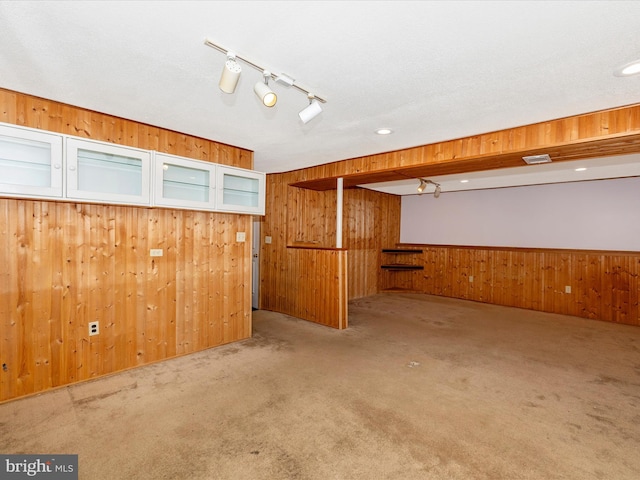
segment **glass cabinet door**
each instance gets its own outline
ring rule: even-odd
[[[74,138],[68,138],[67,143],[67,197],[71,199],[80,199],[108,203],[119,203],[145,205],[150,205],[150,169],[151,155],[149,151]]]
[[[63,193],[62,142],[62,136],[9,125],[0,125],[0,192],[12,196],[34,196],[46,198],[61,198]]]
[[[216,165],[208,162],[193,160],[165,154],[156,154],[154,164],[154,205],[207,210],[212,211],[215,206],[215,171]]]
[[[216,209],[222,211],[226,211],[238,213],[248,213],[264,215],[265,207],[265,192],[264,188],[265,180],[265,175],[260,172],[231,167],[222,166],[218,166],[217,171],[217,185],[218,183]]]

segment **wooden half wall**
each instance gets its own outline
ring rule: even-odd
[[[423,245],[399,245],[400,248],[421,250],[421,253],[397,255],[401,263],[419,266],[424,270],[404,271],[380,271],[382,290],[417,292],[470,300],[633,325],[640,325],[640,252],[626,252],[538,249],[495,247],[474,247]]]
[[[400,197],[356,188],[344,190],[343,203],[343,249],[336,249],[336,190],[317,191],[291,186],[290,183],[300,180],[300,171],[289,173],[267,175],[267,189],[266,214],[261,226],[261,266],[260,305],[262,309],[277,311],[336,328],[346,328],[347,300],[378,293],[378,269],[381,248],[399,241]],[[264,243],[264,237],[270,237],[271,243]]]
[[[400,219],[400,201],[398,197],[350,188],[361,184],[509,167],[525,166],[522,156],[548,153],[555,162],[640,152],[640,105],[631,105],[456,139],[392,152],[355,158],[268,176],[267,205],[264,234],[273,236],[274,245],[263,245],[261,297],[263,308],[277,310],[286,295],[280,279],[287,275],[288,264],[284,252],[288,244],[330,247],[335,246],[335,191],[337,178],[343,178],[345,189],[344,219],[345,233],[343,245],[349,252],[349,299],[374,294],[390,286],[380,269],[382,248],[394,247],[398,242]],[[439,260],[435,269],[479,269],[483,272],[492,264],[492,288],[483,283],[483,273],[478,277],[483,286],[446,278],[448,271],[438,270],[423,278],[416,272],[399,272],[396,279],[402,287],[423,292],[621,322],[637,324],[637,252],[620,256],[615,253],[555,252],[531,253],[516,272],[510,262],[524,252],[507,248],[507,260],[498,259],[491,249],[475,249],[473,256],[463,247],[452,246],[432,254],[447,259],[444,264]],[[570,279],[573,294],[559,293]],[[547,281],[552,275],[554,284]]]
[[[12,399],[250,337],[251,333],[251,216],[168,209],[0,198],[0,401]],[[0,121],[246,168],[252,168],[252,152],[202,139],[10,91],[0,90]],[[99,321],[100,335],[88,336],[88,322]],[[236,231],[248,232],[248,242],[236,243]],[[149,257],[151,248],[163,248],[163,257]]]

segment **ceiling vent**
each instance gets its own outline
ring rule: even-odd
[[[539,155],[527,156],[523,157],[523,159],[527,164],[531,165],[547,163],[551,163],[552,161],[549,155],[547,154],[543,154]]]

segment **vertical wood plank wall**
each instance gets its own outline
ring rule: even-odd
[[[261,226],[261,235],[272,237],[272,244],[261,243],[261,270],[260,305],[263,309],[277,311],[338,328],[338,312],[346,313],[348,299],[371,295],[378,292],[378,271],[380,250],[389,243],[394,244],[399,240],[400,197],[362,189],[348,189],[344,191],[343,208],[343,246],[348,252],[348,263],[346,268],[332,258],[341,250],[324,250],[334,248],[336,239],[336,190],[316,191],[294,187],[289,184],[300,180],[299,172],[267,175],[267,206],[266,215]],[[312,286],[319,294],[311,294],[303,288],[304,284],[297,280],[298,276],[316,276],[331,283],[336,276],[344,277],[340,284],[349,288],[340,298],[323,287]],[[343,262],[347,262],[347,252],[342,252]],[[309,247],[315,247],[316,253],[309,252]]]
[[[402,245],[422,249],[423,253],[405,261],[424,266],[424,271],[398,272],[382,272],[384,279],[380,284],[385,288],[398,287],[424,293],[575,316],[633,325],[640,325],[640,252],[626,252],[532,249],[493,247],[472,247],[417,245]],[[570,286],[571,293],[566,293],[565,286]],[[473,283],[468,280],[472,275]]]
[[[251,241],[236,243],[235,231],[251,232],[252,216],[166,209],[0,198],[0,401],[11,399],[249,337],[251,333]],[[0,89],[0,121],[247,168],[252,168],[252,152],[102,114]],[[100,335],[88,336],[88,322],[100,321]],[[163,248],[164,257],[149,257],[150,248]]]
[[[395,245],[399,240],[400,222],[400,197],[359,188],[344,190],[343,237],[343,246],[349,250],[349,300],[379,293],[379,270],[381,250],[391,245]]]

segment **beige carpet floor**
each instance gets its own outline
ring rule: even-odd
[[[354,301],[350,306],[350,329],[339,331],[271,312],[254,311],[254,338],[101,379],[0,405],[0,453],[78,453],[81,480],[149,479],[510,479],[581,479],[636,480],[640,478],[640,328],[423,295],[383,294]]]

